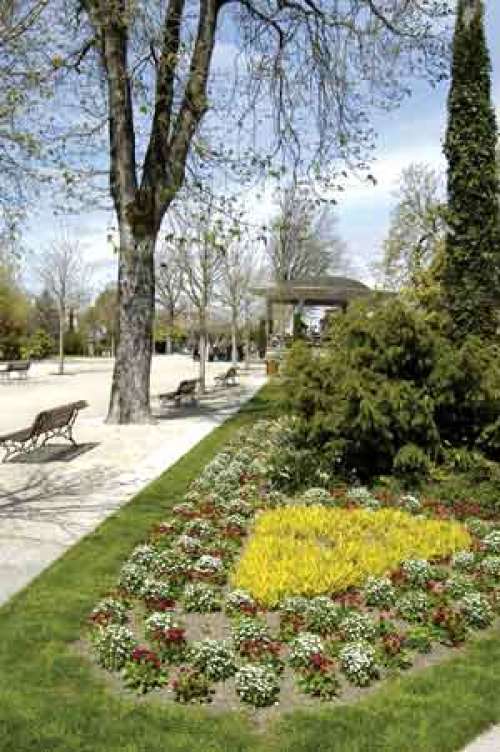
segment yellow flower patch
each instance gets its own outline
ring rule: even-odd
[[[397,567],[404,559],[441,557],[471,546],[471,538],[466,529],[457,522],[417,518],[403,511],[392,509],[382,509],[378,511],[335,509],[328,509],[319,505],[308,507],[288,507],[265,512],[257,517],[253,532],[232,576],[232,586],[247,590],[264,605],[271,606],[277,604],[284,596],[297,595],[310,596],[342,592],[349,587],[362,585],[369,575],[379,576]]]

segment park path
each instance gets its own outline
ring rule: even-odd
[[[74,432],[80,448],[40,449],[30,457],[0,465],[0,604],[26,585],[66,550],[95,528],[107,517],[132,498],[138,491],[169,467],[231,415],[265,383],[263,368],[260,364],[242,376],[239,387],[212,388],[197,407],[155,409],[156,423],[144,426],[110,426],[103,423],[111,375],[111,363],[81,361],[69,365],[70,375],[55,378],[50,370],[39,369],[28,383],[7,385],[0,388],[0,434],[27,426],[40,409],[82,398],[89,400],[90,408],[80,414]],[[153,369],[153,391],[173,389],[181,378],[193,376],[193,364],[185,357],[156,359]],[[228,363],[209,364],[209,382],[218,373],[227,369]]]
[[[484,733],[462,751],[464,752],[500,752],[500,725],[492,727],[488,732]]]

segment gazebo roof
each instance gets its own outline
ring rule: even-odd
[[[265,297],[271,302],[294,303],[304,302],[304,304],[343,305],[356,298],[369,296],[373,292],[368,286],[357,280],[341,276],[324,276],[313,278],[308,278],[292,280],[285,282],[270,284],[255,288],[255,293]]]

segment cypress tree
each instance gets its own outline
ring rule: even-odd
[[[444,150],[448,161],[448,228],[445,260],[442,280],[445,304],[450,316],[452,335],[458,339],[470,333],[488,337],[496,332],[495,300],[499,294],[498,285],[500,256],[498,218],[498,186],[495,155],[497,140],[497,124],[491,101],[491,65],[485,37],[482,0],[459,0],[453,46],[452,79],[448,102],[448,125]]]

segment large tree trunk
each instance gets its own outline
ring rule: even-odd
[[[108,418],[109,423],[141,423],[150,422],[151,418],[149,399],[150,371],[153,347],[154,293],[154,252],[156,233],[143,233],[138,237],[126,223],[122,222],[120,229],[120,240],[118,286],[119,319],[118,324],[118,335]]]

